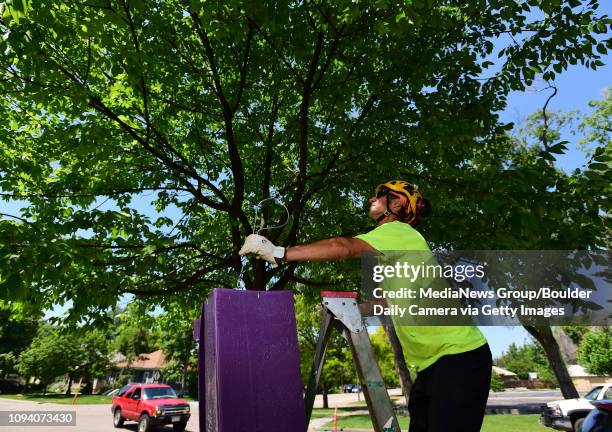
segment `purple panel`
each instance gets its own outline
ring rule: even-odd
[[[201,334],[200,364],[205,363],[205,370],[200,369],[200,395],[205,395],[200,400],[200,413],[206,413],[200,419],[200,432],[302,432],[306,430],[303,390],[300,374],[296,327],[292,293],[287,291],[272,292],[241,291],[226,289],[215,289],[204,305]]]
[[[207,432],[216,432],[221,430],[218,427],[218,416],[219,414],[217,409],[218,403],[217,397],[218,393],[217,366],[217,357],[216,353],[217,349],[216,324],[216,315],[214,312],[214,290],[205,303],[203,316],[201,319],[203,326],[201,335],[204,339],[204,343],[199,343],[204,349],[204,386],[202,394],[204,401],[199,403],[202,408],[199,412],[203,413],[205,422],[203,428],[201,427],[200,431]]]
[[[200,339],[199,343],[198,360],[198,394],[199,416],[199,431],[206,431],[206,420],[207,418],[205,410],[206,402],[205,394],[206,390],[206,382],[205,353],[208,350],[205,350],[204,341]],[[205,331],[205,316],[206,302],[202,304],[201,313],[201,318],[197,321],[200,325],[199,334],[198,336],[203,336],[205,341],[207,339]]]

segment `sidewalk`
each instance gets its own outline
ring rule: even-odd
[[[324,417],[315,419],[310,421],[308,429],[308,432],[319,432],[333,430],[328,428],[323,428],[324,425],[328,423],[333,421],[334,417],[333,416],[329,417]],[[354,415],[368,415],[369,413],[367,409],[365,410],[357,410],[353,412],[347,413],[339,413],[338,418]],[[372,429],[353,429],[339,428],[344,432],[372,432]]]

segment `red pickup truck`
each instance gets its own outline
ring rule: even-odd
[[[170,386],[163,384],[143,384],[138,383],[125,385],[112,400],[113,425],[117,428],[122,427],[125,420],[138,421],[138,432],[148,432],[152,426],[172,424],[174,432],[183,432],[190,417],[190,407],[187,402],[179,398]]]

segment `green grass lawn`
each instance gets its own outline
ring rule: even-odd
[[[545,432],[551,430],[538,423],[539,415],[486,415],[481,432]],[[372,424],[369,415],[354,415],[352,416],[338,418],[338,428],[372,429]],[[407,430],[408,426],[408,419],[403,416],[399,418],[401,430]],[[333,422],[330,422],[324,426],[327,428],[333,428]]]
[[[311,419],[313,419],[332,416],[334,415],[334,409],[328,409],[314,408],[311,415]]]
[[[333,417],[334,413],[334,408],[325,409],[321,408],[314,408],[311,415],[311,419],[326,417]],[[367,407],[363,407],[349,408],[338,408],[338,414],[343,414],[350,413],[356,410],[367,409]]]
[[[44,396],[40,394],[27,394],[25,395],[0,395],[1,398],[9,399],[22,400],[45,403],[53,403],[70,405],[72,402],[73,396],[66,396],[62,394],[48,394]],[[112,397],[99,395],[79,395],[77,399],[77,404],[110,404],[112,401]]]

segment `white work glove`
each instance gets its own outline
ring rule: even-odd
[[[244,243],[238,254],[243,255],[252,253],[257,255],[257,258],[261,258],[271,263],[272,267],[277,267],[277,263],[275,259],[276,258],[282,259],[285,255],[285,248],[283,247],[276,246],[265,237],[257,234],[251,234],[246,238]]]

